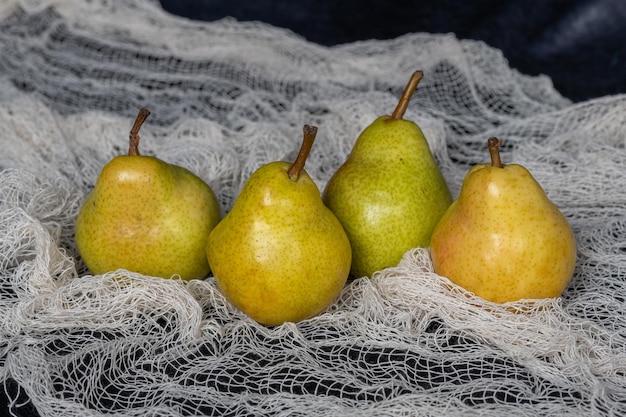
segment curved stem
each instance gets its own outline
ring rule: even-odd
[[[301,172],[304,168],[307,159],[311,149],[317,133],[317,127],[309,125],[304,125],[303,131],[304,135],[301,147],[299,151],[298,155],[296,159],[290,167],[287,172],[289,177],[292,181],[297,181],[299,177]]]
[[[138,133],[142,125],[150,114],[149,109],[141,108],[139,112],[131,129],[129,136],[129,146],[128,155],[131,156],[140,155],[138,148],[140,137]]]
[[[391,118],[397,120],[402,119],[408,107],[411,98],[419,83],[423,77],[423,71],[415,71],[412,75],[404,90],[400,99],[396,107],[391,115]]]
[[[488,140],[488,147],[491,159],[491,165],[495,167],[502,168],[503,166],[500,155],[499,148],[503,142],[499,139],[495,137],[490,137]]]

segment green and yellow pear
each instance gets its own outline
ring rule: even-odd
[[[485,300],[501,303],[527,299],[553,298],[561,295],[573,276],[576,260],[576,248],[575,237],[569,223],[562,213],[548,198],[543,189],[526,168],[518,164],[502,165],[499,150],[502,141],[492,137],[487,141],[491,157],[491,164],[480,164],[471,168],[465,176],[459,196],[448,209],[433,232],[430,250],[434,271]]]
[[[422,71],[416,71],[409,81],[393,113],[379,117],[359,135],[348,158],[329,180],[325,188],[323,198],[326,205],[333,211],[344,227],[352,245],[353,253],[351,272],[354,277],[371,276],[374,272],[396,265],[408,249],[428,246],[433,229],[452,201],[451,195],[422,131],[415,122],[403,118],[411,97],[423,75]]]
[[[221,218],[219,203],[211,188],[201,179],[185,168],[167,163],[155,157],[140,155],[138,149],[140,127],[150,113],[142,108],[131,130],[128,155],[121,155],[114,158],[104,166],[91,193],[87,196],[79,212],[76,223],[75,238],[80,255],[91,272],[97,275],[119,269],[124,269],[146,275],[165,278],[177,276],[185,280],[205,278],[210,271],[205,252],[207,236]]]
[[[305,125],[301,150],[293,164],[281,161],[271,162],[257,169],[245,183],[231,210],[210,234],[207,247],[207,257],[220,291],[231,303],[257,322],[266,325],[279,325],[285,322],[295,322],[315,316],[328,307],[337,297],[345,285],[349,274],[351,255],[350,243],[340,223],[322,201],[319,189],[304,168],[305,163],[316,135],[317,127]]]

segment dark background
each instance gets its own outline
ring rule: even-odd
[[[409,32],[454,33],[460,38],[481,40],[501,50],[513,68],[530,75],[544,74],[551,77],[556,88],[562,95],[576,101],[626,92],[626,0],[438,0],[396,1],[354,0],[160,0],[164,9],[174,14],[193,19],[210,21],[230,16],[243,21],[257,20],[292,30],[310,41],[328,46],[368,39],[391,39]],[[7,396],[20,396],[11,412],[21,416],[36,416],[36,411],[16,382],[10,379],[0,389],[0,409],[6,409]]]
[[[386,0],[177,0],[159,0],[167,12],[193,19],[210,21],[230,16],[243,21],[257,20],[292,30],[310,41],[325,45],[333,45],[367,39],[391,39],[410,32],[454,33],[460,38],[481,40],[502,51],[512,67],[527,75],[545,74],[552,78],[555,88],[563,95],[575,101],[626,92],[626,0]]]

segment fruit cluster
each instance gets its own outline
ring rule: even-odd
[[[161,278],[203,279],[212,273],[223,296],[253,319],[267,326],[306,319],[320,313],[336,299],[350,277],[369,277],[377,271],[396,265],[407,250],[417,247],[429,247],[435,272],[491,302],[560,296],[572,278],[576,259],[575,237],[566,219],[527,170],[518,164],[502,165],[499,154],[500,140],[491,137],[488,142],[492,163],[472,167],[464,179],[459,197],[454,201],[419,125],[402,117],[423,74],[417,70],[411,77],[393,113],[378,118],[361,133],[345,163],[333,174],[322,194],[304,168],[318,128],[306,125],[300,152],[293,163],[277,161],[262,166],[250,176],[229,213],[222,218],[218,200],[209,186],[189,170],[138,152],[139,129],[150,113],[142,108],[130,132],[128,155],[115,156],[102,170],[92,192],[86,197],[76,221],[76,244],[83,260],[93,274],[123,269]]]

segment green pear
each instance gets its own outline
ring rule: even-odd
[[[257,322],[266,325],[279,325],[285,322],[295,322],[315,316],[328,307],[337,297],[345,285],[349,274],[351,259],[350,243],[340,223],[329,209],[323,204],[318,187],[303,168],[316,135],[317,127],[306,125],[304,129],[304,137],[299,154],[294,163],[278,161],[269,163],[256,170],[248,179],[230,211],[210,234],[207,246],[207,257],[220,291],[231,303]]]
[[[207,236],[220,219],[220,208],[217,198],[207,184],[187,169],[167,163],[155,157],[140,155],[138,149],[139,138],[138,131],[149,114],[148,110],[142,108],[131,130],[128,155],[117,156],[104,166],[91,193],[86,197],[77,217],[75,236],[77,247],[86,265],[93,274],[100,274],[118,269],[124,269],[155,277],[170,278],[176,275],[185,280],[205,278],[210,271],[205,252]]]
[[[561,212],[548,198],[543,189],[526,168],[517,164],[503,165],[499,154],[500,139],[490,138],[488,142],[492,163],[473,166],[465,176],[459,196],[448,209],[433,232],[430,251],[435,272],[480,297],[492,302],[501,303],[523,299],[536,299],[557,297],[564,291],[571,279],[575,268],[576,256],[576,246],[574,234],[567,220]]]
[[[329,180],[325,188],[323,198],[326,205],[333,211],[344,227],[352,244],[353,254],[351,272],[354,277],[371,276],[374,272],[396,265],[408,249],[428,246],[433,228],[452,201],[450,192],[419,126],[414,122],[403,118],[411,97],[423,75],[422,71],[416,71],[408,83],[396,108],[392,114],[379,117],[359,135],[348,158]]]

